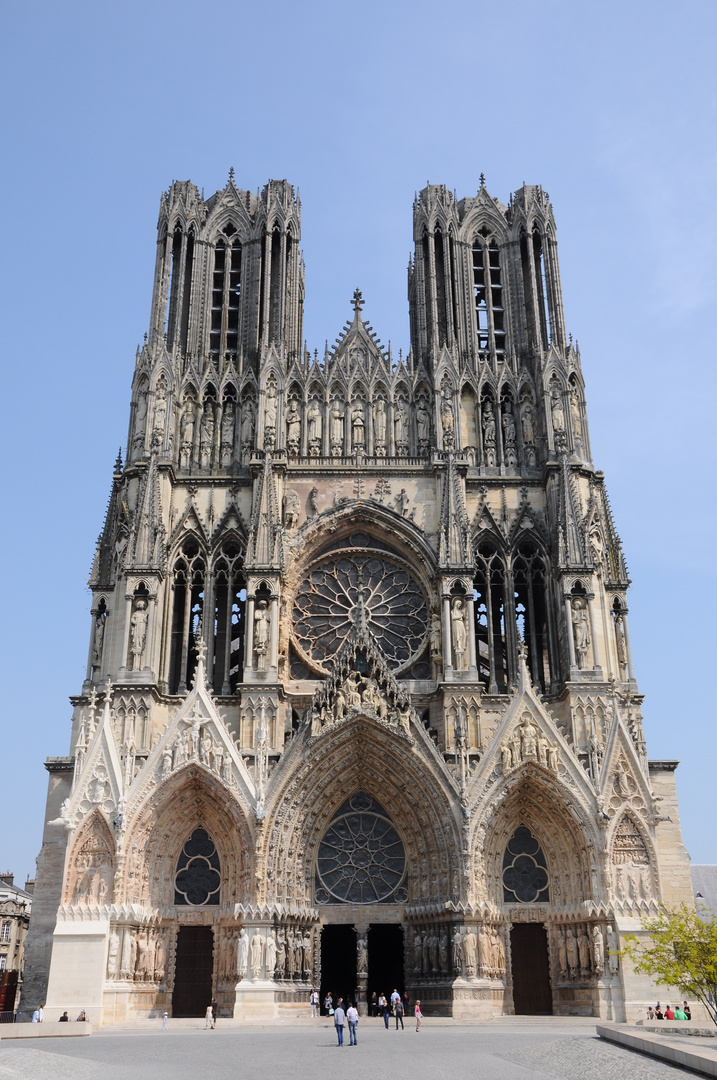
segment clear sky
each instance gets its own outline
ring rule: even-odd
[[[3,382],[2,469],[3,658],[0,869],[31,873],[41,840],[46,785],[43,758],[68,752],[71,710],[67,697],[82,689],[90,625],[87,580],[118,447],[125,444],[134,353],[149,318],[159,196],[174,179],[192,179],[208,195],[225,184],[232,165],[238,186],[255,190],[270,178],[287,178],[301,189],[306,277],[305,333],[310,349],[338,336],[357,284],[366,298],[365,317],[395,350],[408,347],[406,267],[411,246],[413,194],[428,181],[474,195],[484,171],[489,192],[504,201],[524,182],[543,184],[555,207],[567,325],[581,345],[595,463],[603,468],[631,574],[630,627],[650,757],[681,759],[677,777],[685,842],[694,862],[717,862],[712,792],[715,785],[715,405],[716,168],[715,69],[717,6],[713,0],[579,3],[574,0],[422,0],[354,3],[149,0],[111,4],[30,2],[5,6],[1,50],[3,248],[1,289]]]

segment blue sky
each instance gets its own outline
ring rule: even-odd
[[[717,862],[709,793],[715,773],[714,640],[715,260],[715,63],[717,6],[711,2],[464,2],[325,3],[163,2],[43,3],[6,6],[1,54],[3,157],[2,359],[6,392],[1,429],[4,587],[0,870],[32,871],[41,840],[46,781],[43,758],[67,753],[71,711],[67,697],[82,688],[89,630],[88,575],[118,446],[125,443],[134,350],[148,324],[159,196],[174,179],[192,179],[207,195],[224,184],[233,165],[239,187],[255,189],[271,178],[287,178],[301,189],[307,291],[304,330],[311,349],[337,337],[358,284],[365,294],[365,315],[384,342],[408,348],[406,266],[411,246],[413,193],[428,181],[474,195],[484,171],[489,191],[504,201],[523,181],[543,184],[555,206],[567,326],[581,343],[595,463],[604,471],[631,572],[630,626],[650,757],[681,759],[677,777],[685,842],[694,862]]]

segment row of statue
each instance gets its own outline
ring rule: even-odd
[[[460,926],[454,929],[452,941],[452,960],[454,975],[466,978],[479,977],[498,977],[505,972],[505,944],[502,931],[481,925],[475,929],[469,925],[462,933]]]
[[[108,978],[159,984],[164,983],[166,973],[167,945],[164,936],[156,930],[138,930],[129,926],[124,927],[114,926],[111,932],[108,947],[107,970]]]
[[[549,392],[552,426],[555,449],[559,452],[566,451],[568,443],[568,434],[565,407],[565,394],[558,380],[554,378],[551,382]],[[581,396],[577,385],[571,382],[569,386],[568,397],[571,430],[574,452],[580,456],[584,453],[584,426],[583,422]]]
[[[91,867],[83,871],[78,857],[75,883],[72,895],[72,903],[77,904],[84,904],[88,906],[102,906],[111,902],[112,871],[110,867],[104,867],[97,869]]]
[[[612,868],[614,894],[616,899],[628,905],[632,903],[639,904],[650,899],[653,895],[651,880],[650,868],[648,862],[638,865],[631,861],[626,863],[614,864]]]
[[[311,712],[311,735],[318,735],[325,728],[333,724],[338,724],[351,715],[360,711],[375,715],[380,722],[399,726],[405,735],[410,736],[410,723],[411,709],[409,701],[394,693],[390,688],[382,690],[373,676],[362,676],[357,670],[348,674],[343,682],[339,682],[332,688],[322,689],[314,702]]]
[[[535,724],[530,717],[526,717],[513,730],[512,735],[503,745],[501,752],[503,772],[506,773],[524,763],[529,761],[533,761],[545,766],[557,774],[559,762],[559,752],[557,746],[549,741],[542,729]]]
[[[179,733],[172,741],[166,743],[161,756],[160,767],[160,776],[166,777],[190,761],[197,761],[203,764],[225,783],[231,783],[233,777],[231,757],[220,742],[214,739],[208,727],[204,725],[203,717],[195,716],[189,720],[190,725],[183,733]]]
[[[599,924],[590,925],[580,924],[554,928],[557,961],[560,978],[565,979],[584,979],[594,975],[601,976],[605,969],[605,936]],[[617,971],[617,957],[610,954],[615,952],[615,934],[612,927],[608,925],[608,967],[611,972]]]
[[[272,929],[265,933],[256,928],[250,938],[247,928],[243,927],[239,934],[237,946],[237,974],[240,979],[250,977],[253,981],[262,978],[311,982],[314,978],[314,950],[311,933],[297,926],[289,927],[280,926],[278,930]]]

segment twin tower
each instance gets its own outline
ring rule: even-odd
[[[648,760],[630,648],[626,567],[600,472],[592,463],[580,355],[565,331],[552,206],[542,188],[524,185],[505,206],[481,184],[476,196],[457,200],[444,186],[427,186],[414,201],[414,253],[408,268],[411,350],[396,357],[365,321],[361,292],[333,347],[310,353],[303,344],[304,267],[300,251],[300,203],[289,183],[271,181],[259,195],[237,189],[231,173],[227,187],[205,200],[190,182],[176,182],[161,199],[150,328],[134,365],[126,461],[118,460],[90,580],[92,603],[86,679],[74,698],[70,754],[49,760],[48,811],[28,941],[23,1009],[46,999],[49,1018],[77,1005],[105,1023],[156,1014],[201,1015],[214,997],[222,1015],[270,1017],[305,1009],[312,986],[360,998],[404,987],[429,1012],[468,1017],[527,1011],[633,1018],[655,992],[621,967],[619,939],[660,903],[691,898],[688,859],[680,837],[672,762]]]

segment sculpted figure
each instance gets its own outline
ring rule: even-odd
[[[465,972],[468,975],[473,975],[475,971],[476,959],[476,938],[472,929],[469,927],[462,941]]]
[[[592,929],[592,945],[593,967],[595,971],[598,975],[602,974],[604,967],[604,938],[600,926],[595,924]]]
[[[502,419],[505,465],[514,467],[517,463],[517,456],[515,447],[516,439],[516,433],[515,420],[512,411],[512,406],[510,402],[506,402],[504,408]]]
[[[478,963],[483,974],[490,965],[489,944],[487,934],[485,928],[481,925],[478,931]]]
[[[142,449],[144,442],[146,429],[148,405],[148,387],[144,382],[137,398],[135,417],[135,422],[133,443],[135,451]]]
[[[334,720],[338,723],[344,718],[346,703],[345,698],[341,688],[338,688],[335,695],[334,706]]]
[[[160,984],[164,982],[166,963],[166,944],[163,936],[159,934],[156,943],[154,963],[155,975],[155,980]]]
[[[189,394],[185,401],[180,418],[180,466],[184,468],[189,467],[191,459],[194,438],[195,416],[195,401]]]
[[[533,407],[531,401],[526,398],[522,403],[521,421],[522,427],[522,436],[524,447],[533,446],[535,441],[535,435],[533,423]]]
[[[250,946],[250,963],[253,980],[261,976],[264,954],[264,940],[259,930],[256,929],[251,939]]]
[[[130,932],[130,950],[129,973],[129,978],[134,980],[137,961],[137,953],[138,947],[137,936],[133,933]]]
[[[455,666],[457,670],[464,670],[465,666],[464,658],[467,647],[467,631],[465,614],[463,601],[459,597],[455,597],[452,603],[451,622],[453,646],[455,659]]]
[[[301,434],[301,419],[296,400],[292,398],[289,404],[286,420],[287,432],[287,448],[290,453],[298,453],[300,448]]]
[[[367,940],[366,937],[362,935],[357,940],[357,973],[366,973],[368,969]]]
[[[246,928],[242,927],[240,933],[237,948],[237,973],[240,978],[245,977],[247,973],[249,952],[249,940]]]
[[[333,456],[339,456],[343,453],[344,433],[344,413],[341,402],[337,396],[333,401],[331,406],[330,423],[330,432],[331,452]]]
[[[434,929],[430,932],[429,945],[429,953],[432,973],[435,974],[438,972],[438,938]]]
[[[504,773],[510,770],[513,766],[513,757],[510,743],[506,743],[503,747],[501,752],[502,754],[502,764]]]
[[[92,661],[93,665],[98,665],[101,663],[105,630],[106,615],[103,611],[96,615],[95,622],[93,644]]]
[[[615,629],[616,645],[618,660],[620,667],[624,669],[627,665],[627,654],[626,641],[624,627],[624,619],[622,613],[616,615],[615,624]]]
[[[590,949],[588,936],[584,924],[580,928],[578,936],[578,948],[581,972],[586,973],[590,971]]]
[[[548,740],[542,732],[539,732],[537,743],[538,761],[543,765],[547,765],[547,758],[549,746]]]
[[[552,422],[555,439],[556,448],[564,447],[565,443],[565,433],[566,429],[564,409],[561,392],[557,386],[554,386],[551,392],[551,408]]]
[[[117,962],[120,942],[118,933],[115,927],[110,936],[108,950],[107,973],[109,978],[113,978],[116,976]]]
[[[309,493],[309,517],[314,517],[319,513],[318,500],[318,494],[319,496],[318,488],[314,486]]]
[[[430,415],[426,406],[425,398],[421,398],[418,403],[416,414],[416,423],[419,451],[425,451],[428,447],[430,439]]]
[[[166,399],[167,395],[166,388],[162,381],[157,387],[153,419],[152,434],[152,446],[159,446],[163,443],[165,430],[166,421],[167,403]]]
[[[398,399],[395,403],[394,408],[394,435],[396,450],[398,454],[407,454],[409,439],[408,420],[408,413],[405,403],[402,399]]]
[[[446,930],[442,929],[439,940],[438,949],[439,968],[441,973],[444,974],[448,972],[448,936]]]
[[[275,932],[273,928],[269,933],[266,940],[266,954],[265,952],[267,976],[270,976],[275,970],[277,947]]]
[[[274,968],[274,975],[278,978],[283,978],[286,960],[286,940],[284,931],[280,929],[276,938],[276,952]]]
[[[579,597],[575,597],[572,602],[572,616],[575,647],[578,660],[578,666],[581,670],[586,667],[587,656],[590,643],[589,619],[585,601]]]
[[[308,404],[307,415],[307,436],[309,448],[309,452],[315,456],[320,454],[322,430],[322,417],[319,403],[316,398],[312,398]]]
[[[254,648],[258,658],[257,666],[258,670],[264,670],[266,665],[266,655],[269,643],[271,616],[268,610],[266,601],[261,599],[254,613]]]
[[[536,734],[537,730],[533,724],[526,718],[521,725],[522,759],[524,761],[531,758],[535,760],[537,752],[537,743]]]
[[[563,978],[567,977],[568,972],[567,963],[567,958],[564,935],[562,930],[558,928],[558,962],[560,974]]]
[[[303,971],[305,979],[310,979],[312,974],[312,969],[313,951],[311,937],[307,930],[303,937],[302,947],[303,953]]]
[[[556,774],[558,771],[558,749],[554,746],[550,746],[548,750],[548,768]]]
[[[356,401],[353,406],[351,415],[352,433],[352,445],[354,448],[363,447],[365,444],[365,430],[364,409],[362,401]]]
[[[575,977],[577,975],[579,963],[578,946],[573,928],[569,927],[566,932],[566,950],[569,969],[571,977]]]
[[[255,425],[255,409],[252,401],[249,399],[242,404],[241,440],[243,453],[249,452],[254,448]]]
[[[417,976],[421,974],[422,970],[422,939],[420,933],[416,931],[413,941],[414,963],[414,972]]]
[[[215,427],[214,405],[212,399],[208,397],[205,401],[200,424],[200,448],[201,468],[208,468],[211,464]]]
[[[358,689],[358,679],[355,677],[347,680],[346,684],[348,707],[351,708],[359,708],[361,704],[361,695]]]
[[[295,529],[299,523],[300,505],[299,497],[296,491],[292,489],[287,489],[284,495],[284,525],[287,530]]]
[[[495,419],[492,402],[486,399],[483,406],[483,419],[482,423],[483,431],[483,438],[485,462],[486,466],[495,466],[496,462],[496,428]]]
[[[428,976],[431,970],[430,963],[429,940],[429,935],[428,931],[422,931],[422,966],[424,975]]]
[[[462,945],[462,936],[459,926],[454,929],[452,940],[452,961],[453,971],[456,976],[460,976],[463,970],[462,961],[463,956]]]
[[[386,404],[384,399],[381,397],[374,402],[372,409],[373,413],[373,427],[374,449],[377,456],[385,456],[385,449],[387,429],[387,419]]]
[[[132,960],[132,946],[133,938],[130,929],[126,927],[123,940],[120,969],[120,977],[126,979],[130,977]]]
[[[573,386],[570,392],[570,412],[574,443],[576,450],[580,450],[582,447],[583,428],[581,414],[579,396],[577,388]]]
[[[278,401],[276,388],[272,382],[267,389],[265,401],[264,449],[271,449],[275,444],[278,409]]]
[[[139,670],[142,665],[142,657],[145,649],[148,619],[148,615],[146,601],[139,599],[130,621],[130,655],[131,661],[130,670]]]
[[[235,404],[233,398],[227,398],[224,403],[221,427],[221,445],[222,465],[227,466],[231,464],[233,453],[235,433]]]
[[[608,964],[610,972],[613,974],[618,971],[619,962],[619,958],[617,954],[618,942],[615,929],[612,924],[608,924],[607,929]]]
[[[430,643],[430,649],[432,657],[440,661],[442,654],[441,638],[442,638],[440,617],[437,611],[433,611],[431,618]]]
[[[454,444],[455,426],[455,420],[452,397],[453,397],[452,391],[450,385],[445,385],[442,392],[441,413],[441,421],[443,433],[443,443],[445,448],[452,448]]]

